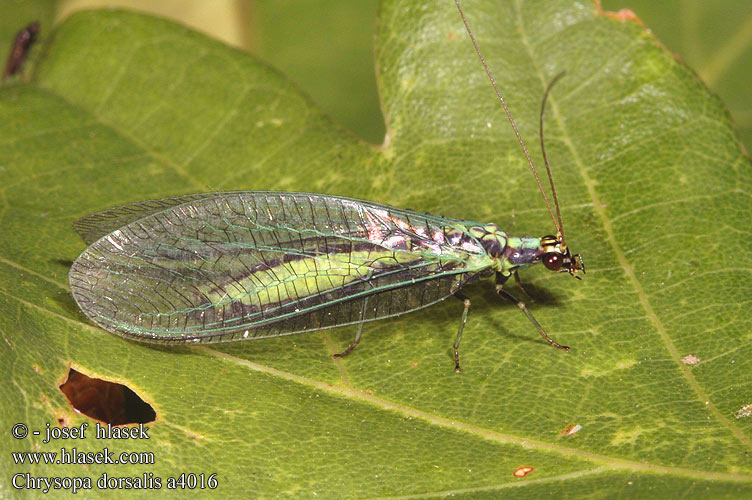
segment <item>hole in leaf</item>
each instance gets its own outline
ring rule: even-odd
[[[66,396],[75,410],[94,419],[114,425],[121,425],[139,423],[147,423],[156,420],[156,414],[153,408],[136,394],[133,390],[124,385],[86,376],[70,367],[67,380],[59,388]]]

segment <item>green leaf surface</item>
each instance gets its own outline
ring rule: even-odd
[[[277,0],[270,2],[261,0],[253,2],[252,15],[246,20],[252,28],[252,52],[265,60],[270,61],[310,95],[314,102],[358,136],[374,143],[381,142],[385,136],[374,75],[373,42],[378,0],[319,0],[311,2],[301,2],[297,0]]]
[[[650,0],[603,0],[603,7],[614,10],[630,8],[661,41],[697,71],[701,79],[723,99],[730,111],[742,140],[748,151],[752,148],[752,92],[748,83],[752,77],[752,3],[744,1],[714,2],[705,0],[665,0],[658,2]]]
[[[92,326],[78,310],[67,289],[68,265],[85,247],[70,227],[76,218],[118,204],[200,191],[246,189],[302,190],[358,197],[453,217],[494,222],[513,235],[552,233],[552,225],[513,135],[450,2],[383,2],[376,41],[377,79],[386,115],[388,142],[380,150],[360,142],[332,122],[278,72],[250,57],[172,23],[126,12],[98,11],[75,14],[61,25],[43,51],[31,84],[0,88],[0,365],[6,384],[0,409],[3,430],[0,487],[3,496],[37,498],[40,491],[12,489],[11,475],[24,471],[36,476],[140,476],[145,470],[163,479],[183,473],[218,473],[218,490],[193,490],[197,497],[239,498],[302,497],[336,498],[415,497],[522,498],[741,498],[752,495],[752,420],[739,410],[752,402],[752,314],[749,309],[750,167],[719,99],[639,26],[600,16],[590,2],[504,2],[466,1],[465,11],[523,134],[534,147],[539,104],[546,84],[562,69],[568,74],[554,89],[547,115],[547,149],[555,169],[569,245],[586,259],[588,273],[581,283],[538,267],[522,273],[532,311],[556,340],[574,346],[569,354],[548,347],[515,307],[502,304],[487,281],[467,288],[473,303],[461,350],[464,372],[454,375],[451,348],[462,307],[450,300],[424,311],[365,325],[361,346],[345,360],[330,359],[353,339],[353,328],[255,342],[173,349],[131,343]],[[74,411],[58,388],[70,365],[83,373],[127,384],[157,410],[148,441],[83,440],[43,444],[41,435],[15,441],[7,430],[18,421],[44,433],[45,424],[92,422]],[[12,465],[10,451],[54,451],[75,446],[79,451],[152,451],[154,465]],[[94,488],[77,497],[155,497],[151,490],[101,491]],[[535,467],[524,479],[512,476],[520,465]],[[70,491],[52,490],[48,498],[70,498]],[[575,435],[560,433],[571,423],[582,427]],[[695,365],[681,361],[688,354],[701,360]]]

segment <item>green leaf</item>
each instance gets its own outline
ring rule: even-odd
[[[378,0],[318,0],[314,2],[302,2],[295,0],[253,1],[252,15],[246,21],[252,29],[252,52],[265,60],[270,61],[308,94],[324,110],[358,136],[372,142],[381,142],[384,136],[384,128],[374,76],[373,55],[373,41]]]
[[[627,7],[634,11],[646,25],[670,50],[675,52],[697,71],[701,79],[724,100],[733,117],[740,136],[747,149],[752,148],[752,94],[748,83],[752,74],[752,5],[748,2],[709,2],[702,0],[666,0],[659,2],[648,0],[604,0],[603,8],[616,9]]]
[[[376,45],[379,86],[387,121],[388,142],[380,149],[361,143],[330,121],[276,71],[244,54],[166,21],[126,12],[98,11],[76,14],[62,24],[42,53],[31,84],[0,89],[0,187],[0,310],[3,452],[68,450],[153,451],[154,465],[13,465],[7,457],[0,467],[0,492],[35,497],[38,492],[13,490],[12,474],[28,472],[35,476],[136,477],[147,471],[163,479],[183,473],[218,474],[219,488],[195,493],[223,498],[436,496],[540,498],[741,498],[752,494],[752,419],[739,410],[752,402],[749,228],[751,169],[722,106],[687,67],[667,53],[639,25],[600,16],[591,3],[465,2],[466,13],[522,132],[534,150],[540,101],[546,84],[562,69],[568,74],[554,89],[546,117],[547,152],[554,166],[569,246],[584,256],[589,272],[581,283],[538,267],[523,273],[531,310],[554,338],[573,347],[569,354],[548,347],[515,307],[502,304],[488,281],[467,288],[473,303],[461,350],[463,373],[454,375],[451,348],[462,307],[451,300],[424,311],[365,326],[361,345],[345,360],[331,360],[355,335],[350,328],[265,341],[173,349],[131,343],[92,326],[76,307],[67,289],[67,266],[85,248],[70,227],[75,218],[118,204],[205,190],[252,189],[304,190],[359,197],[423,211],[497,223],[513,235],[552,233],[552,225],[516,142],[451,3],[383,3]],[[42,443],[46,424],[92,422],[74,411],[58,388],[70,365],[82,373],[127,384],[157,410],[147,440],[83,440]],[[7,431],[18,421],[43,434],[14,441]],[[524,479],[512,475],[521,465],[535,467]],[[51,490],[49,498],[70,498],[70,491]],[[153,498],[154,491],[130,490],[128,495]],[[574,435],[561,434],[571,424],[582,426]],[[688,354],[700,359],[697,365],[681,361]]]

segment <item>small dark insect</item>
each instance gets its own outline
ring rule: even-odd
[[[25,28],[18,32],[13,42],[2,77],[3,80],[20,72],[28,54],[30,48],[36,40],[40,31],[40,26],[38,22],[32,22]]]

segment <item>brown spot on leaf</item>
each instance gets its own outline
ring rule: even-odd
[[[524,477],[526,476],[533,471],[534,471],[534,468],[530,466],[524,466],[517,468],[512,474],[516,477]]]
[[[644,27],[644,24],[634,12],[628,9],[622,9],[617,12],[603,10],[601,4],[601,0],[594,0],[596,8],[596,13],[601,16],[614,19],[624,23],[628,21],[633,21]]]
[[[570,424],[565,427],[565,428],[561,430],[560,434],[566,436],[572,435],[576,433],[583,428],[582,427],[582,426],[578,424],[570,423]]]

